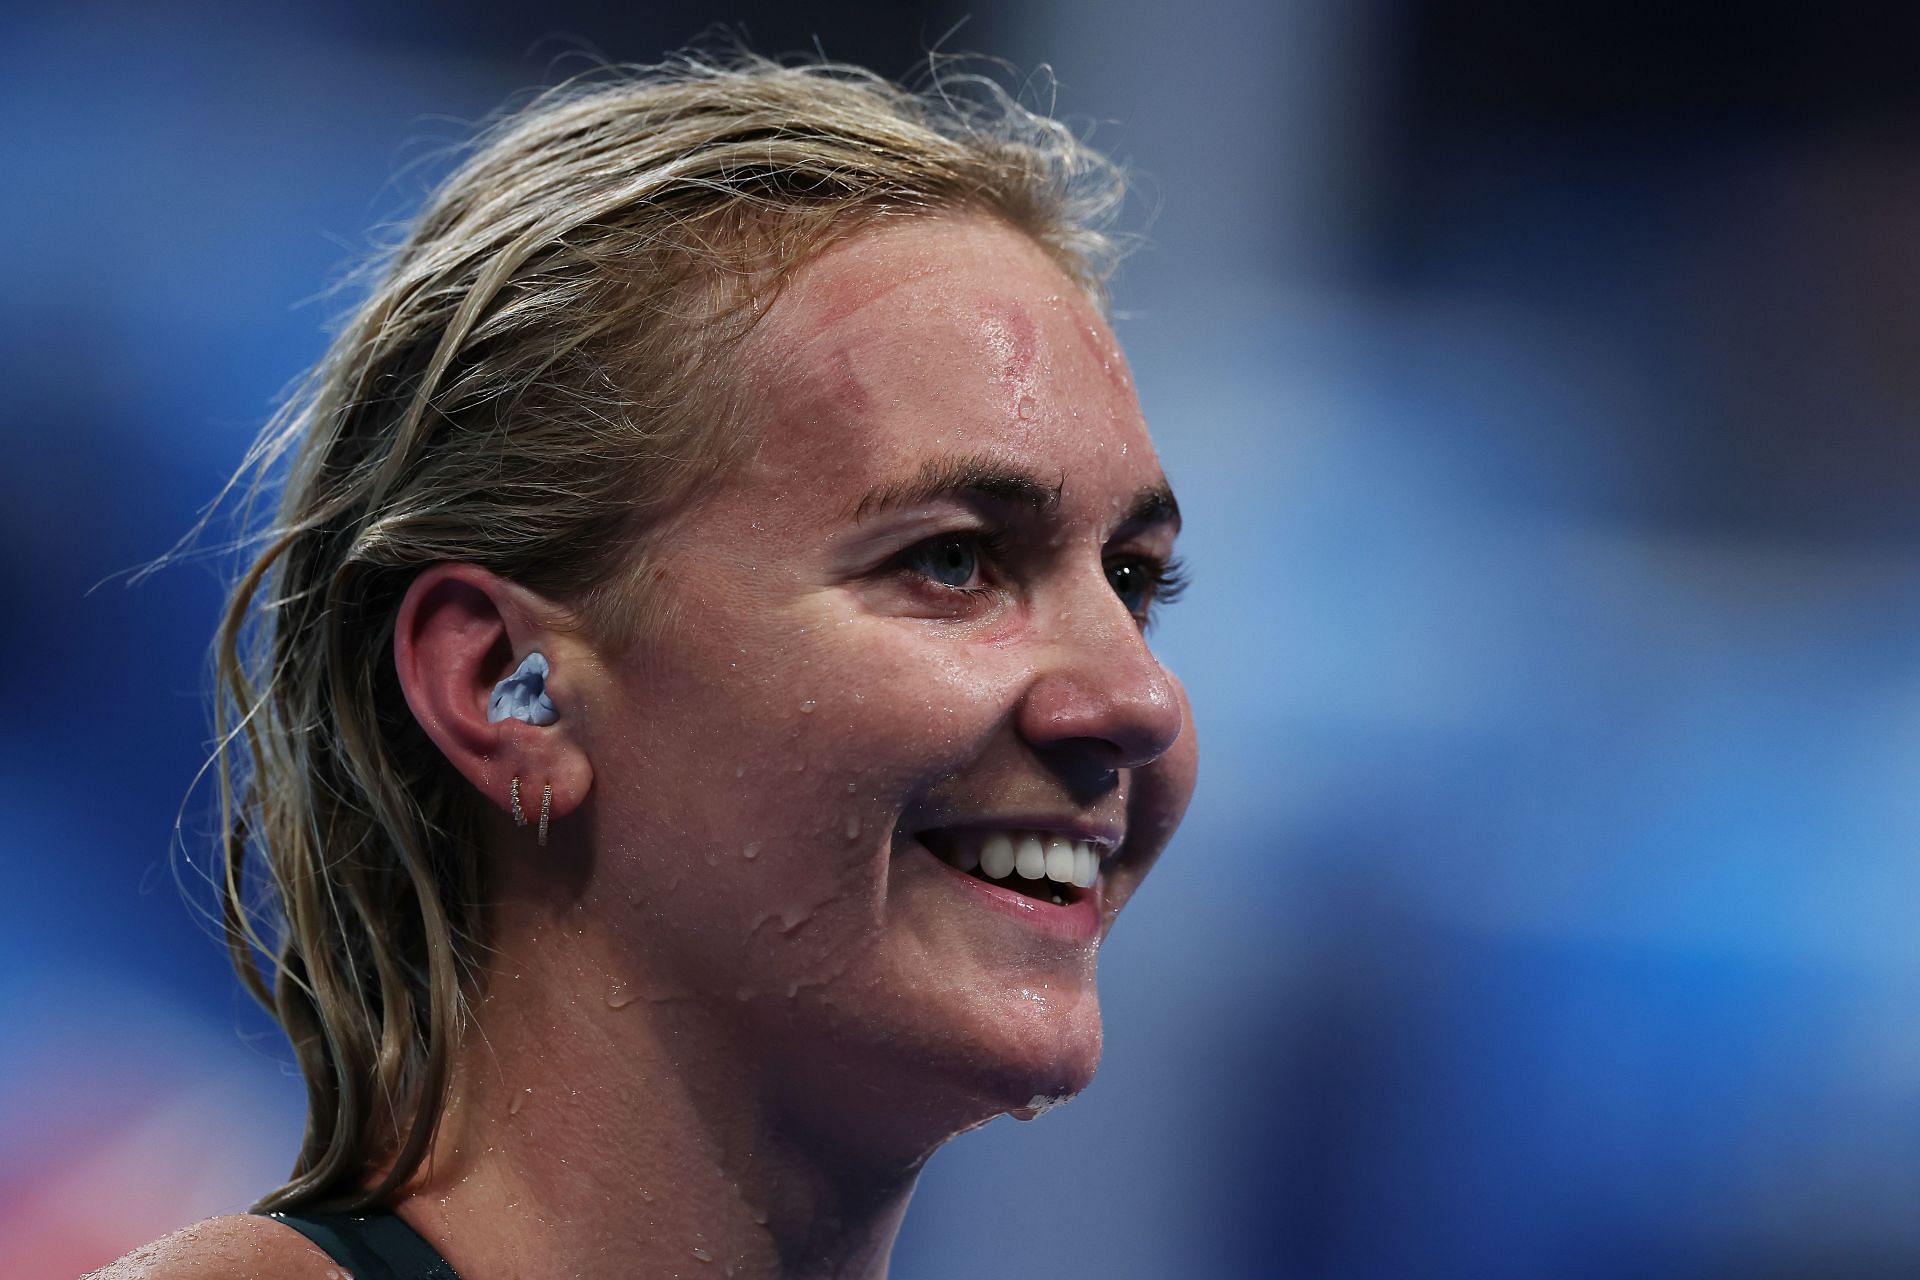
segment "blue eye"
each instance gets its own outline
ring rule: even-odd
[[[966,589],[979,572],[979,550],[970,538],[946,537],[929,541],[910,550],[904,562],[907,566],[941,585],[956,589]]]
[[[1106,574],[1108,582],[1129,612],[1139,615],[1145,611],[1151,601],[1154,581],[1143,564],[1136,562],[1121,562],[1107,565]]]
[[[1184,587],[1184,578],[1178,563],[1135,558],[1110,561],[1105,568],[1107,581],[1128,611],[1144,623],[1150,619],[1157,605],[1171,603]]]

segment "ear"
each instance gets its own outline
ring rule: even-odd
[[[552,625],[565,611],[522,587],[474,565],[445,562],[423,571],[408,588],[395,621],[394,656],[398,678],[411,713],[455,769],[498,809],[508,811],[513,777],[520,778],[522,802],[530,819],[537,816],[544,786],[552,786],[551,813],[555,818],[574,811],[592,786],[592,766],[568,718],[579,721],[580,699],[569,699],[568,656],[580,656],[570,634]],[[490,722],[487,709],[493,689],[533,651],[545,653],[551,667],[545,688],[559,715],[553,723],[539,727],[514,718]]]

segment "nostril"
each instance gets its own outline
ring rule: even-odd
[[[1019,730],[1033,747],[1058,759],[1078,759],[1080,772],[1111,772],[1148,764],[1167,751],[1178,737],[1183,713],[1171,676],[1153,654],[1131,614],[1109,593],[1110,606],[1093,614],[1076,613],[1083,626],[1062,629],[1039,664],[1024,695],[1019,715]]]
[[[1028,741],[1045,754],[1080,759],[1085,769],[1107,774],[1148,765],[1165,753],[1178,738],[1183,715],[1175,699],[1156,695],[1133,699],[1064,696],[1050,712],[1034,707],[1023,726]]]
[[[1040,754],[1045,766],[1077,805],[1089,805],[1119,790],[1121,786],[1121,767],[1107,764],[1112,757],[1111,747],[1095,740],[1075,740],[1049,747]]]

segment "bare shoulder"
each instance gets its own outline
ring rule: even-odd
[[[326,1280],[343,1274],[328,1256],[299,1233],[271,1219],[254,1215],[234,1215],[207,1220],[173,1233],[139,1249],[103,1269],[90,1273],[86,1280]]]

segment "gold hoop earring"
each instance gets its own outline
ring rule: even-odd
[[[537,842],[540,847],[546,847],[549,827],[552,790],[551,783],[543,785],[543,794],[541,810],[539,818]]]
[[[510,808],[512,819],[516,826],[523,827],[527,825],[527,819],[522,807],[520,780],[516,774],[512,779],[510,786]]]

